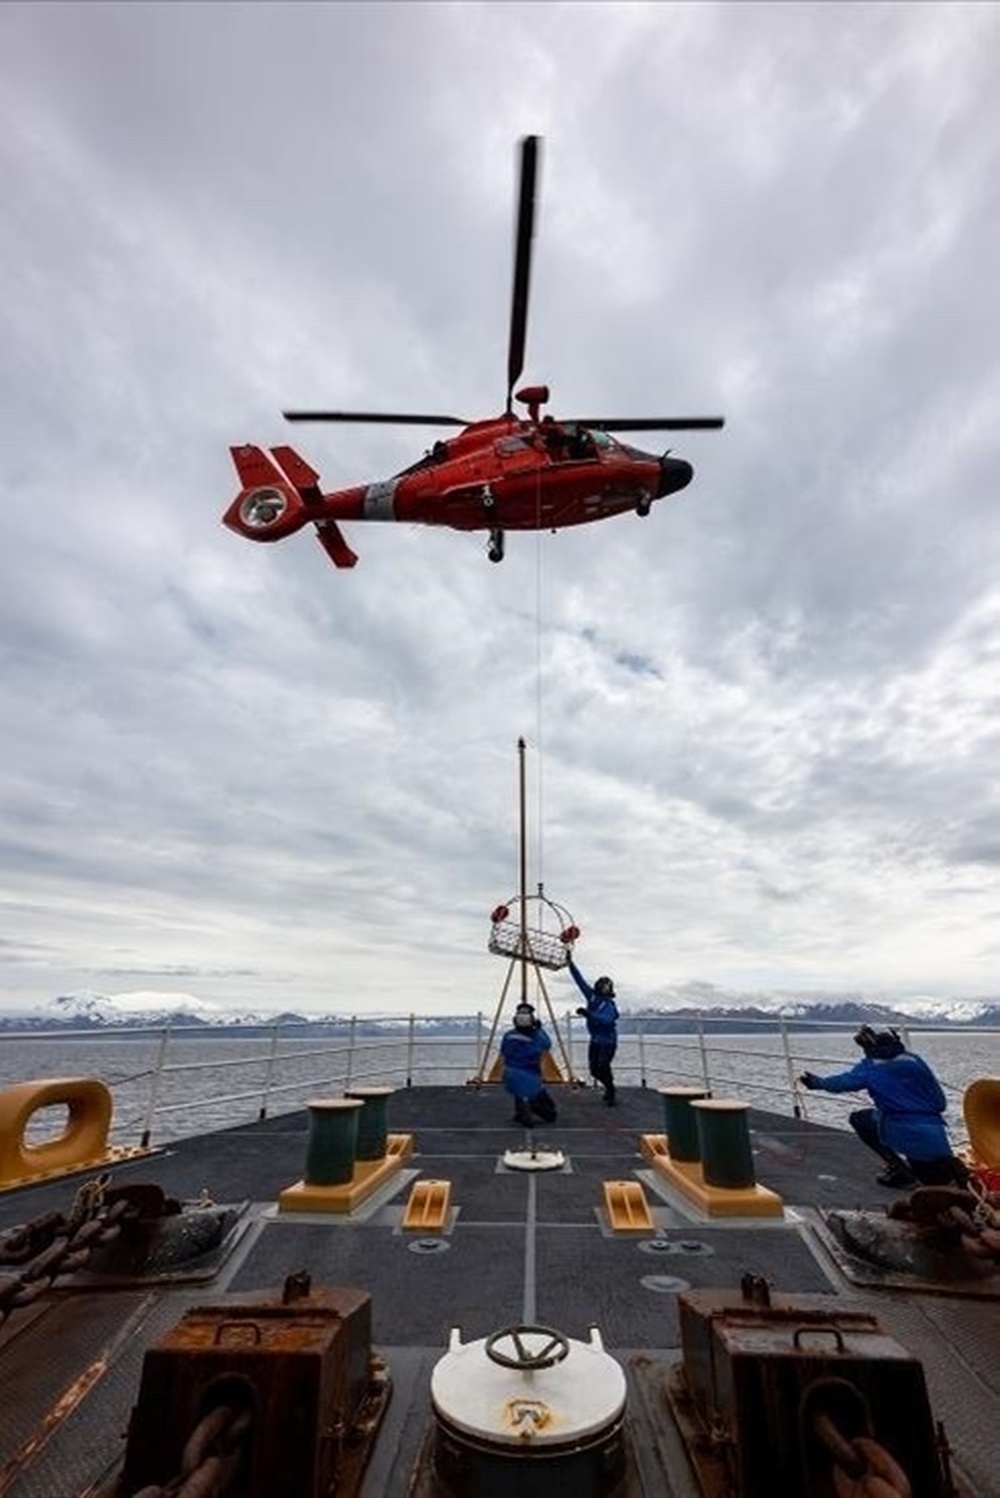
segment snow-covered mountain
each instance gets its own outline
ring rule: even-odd
[[[682,1022],[704,1014],[715,1020],[782,1020],[799,1023],[852,1024],[860,1023],[965,1025],[1000,1029],[1000,999],[920,995],[898,1000],[855,994],[737,992],[708,984],[694,983],[659,989],[644,995],[622,993],[618,998],[624,1021],[637,1016]],[[0,1029],[100,1029],[167,1024],[203,1026],[211,1029],[273,1025],[276,1021],[300,1025],[345,1022],[344,1015],[235,1011],[179,991],[136,990],[110,995],[86,991],[62,995],[30,1010],[0,1011]],[[382,1022],[399,1024],[400,1015],[364,1016],[364,1027],[377,1029]],[[429,1018],[444,1028],[454,1028],[454,1020]]]
[[[213,1026],[232,1026],[268,1023],[271,1017],[248,1012],[235,1012],[181,991],[135,990],[111,995],[87,991],[61,995],[35,1009],[1,1015],[0,1021],[43,1027],[103,1028],[171,1023]]]
[[[1000,998],[939,995],[916,995],[893,999],[881,994],[774,991],[770,993],[729,990],[700,982],[662,988],[630,1004],[627,997],[620,1001],[622,1008],[637,1013],[704,1013],[715,1016],[741,1013],[779,1018],[846,1023],[881,1020],[888,1022],[918,1021],[976,1025],[1000,1023]]]

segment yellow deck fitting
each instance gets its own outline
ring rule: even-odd
[[[446,1224],[450,1206],[452,1185],[448,1180],[423,1180],[414,1182],[402,1221],[402,1229],[426,1231],[440,1229]]]
[[[983,1077],[969,1085],[963,1096],[963,1113],[969,1140],[971,1158],[969,1163],[1000,1170],[1000,1077]]]
[[[387,1154],[383,1159],[367,1162],[355,1162],[351,1181],[340,1185],[312,1185],[302,1181],[279,1192],[278,1205],[280,1212],[298,1212],[348,1214],[354,1211],[362,1202],[401,1169],[401,1155]]]
[[[541,1074],[543,1082],[552,1083],[563,1083],[567,1080],[564,1073],[550,1051],[545,1051],[542,1056],[541,1067]],[[503,1055],[497,1055],[486,1078],[487,1083],[502,1083],[505,1066]]]
[[[388,1134],[386,1138],[386,1155],[401,1161],[410,1157],[413,1153],[413,1136],[409,1134]]]
[[[658,1157],[668,1157],[668,1139],[666,1135],[660,1134],[645,1134],[640,1136],[639,1147],[642,1154],[650,1160],[654,1160]]]
[[[630,1180],[604,1181],[603,1187],[606,1213],[612,1229],[616,1231],[651,1231],[655,1226],[641,1183]]]
[[[759,1185],[740,1188],[725,1188],[710,1186],[705,1183],[700,1162],[675,1162],[668,1156],[655,1156],[652,1160],[654,1171],[690,1200],[708,1217],[782,1217],[784,1213],[783,1200],[780,1195]]]
[[[0,1191],[101,1167],[148,1155],[151,1151],[141,1147],[109,1146],[108,1139],[112,1113],[111,1092],[102,1081],[92,1078],[52,1078],[20,1083],[0,1092]],[[35,1114],[49,1107],[65,1107],[67,1115],[62,1133],[40,1144],[29,1144],[26,1133]]]

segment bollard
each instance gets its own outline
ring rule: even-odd
[[[358,1116],[356,1158],[360,1161],[380,1160],[385,1157],[387,1149],[387,1115],[388,1099],[396,1089],[386,1086],[350,1086],[345,1093],[346,1098],[361,1101],[363,1106]]]
[[[707,1097],[706,1089],[694,1086],[672,1085],[657,1089],[664,1098],[665,1112],[665,1129],[670,1158],[679,1162],[698,1162],[701,1158],[701,1150],[696,1116],[692,1110],[692,1104]]]
[[[346,1184],[352,1180],[357,1148],[358,1116],[364,1105],[360,1100],[345,1098],[331,1099],[315,1099],[308,1102],[309,1116],[309,1136],[304,1178],[306,1186],[330,1186]]]
[[[696,1113],[703,1177],[706,1186],[733,1189],[753,1188],[756,1184],[748,1124],[748,1103],[733,1099],[703,1099],[692,1101],[691,1107]]]

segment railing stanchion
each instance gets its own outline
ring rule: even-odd
[[[406,1077],[406,1088],[413,1088],[413,1077],[415,1046],[415,1034],[416,1018],[412,1011],[408,1019]]]
[[[144,1125],[140,1143],[142,1148],[148,1148],[151,1140],[153,1120],[158,1102],[170,1033],[170,1025],[169,1021],[162,1030],[151,1084]]]
[[[706,1091],[710,1096],[711,1092],[711,1083],[707,1049],[704,1030],[703,1013],[699,1011],[697,1018],[697,1027],[703,1079]]]
[[[641,1016],[637,1021],[637,1031],[639,1058],[640,1082],[641,1087],[646,1089],[647,1083],[644,1028]]]
[[[484,1060],[483,1049],[484,1016],[481,1010],[476,1015],[475,1043],[476,1051],[474,1079],[480,1079]]]
[[[258,1121],[266,1120],[269,1098],[275,1069],[278,1040],[279,1025],[276,1021],[271,1028],[271,1043],[267,1065],[263,1090],[258,1116]]]
[[[797,1091],[794,1067],[786,1021],[782,1018],[780,1022],[780,1030],[784,1052],[789,1089],[793,1105],[793,1114],[796,1119],[801,1118],[801,1108]]]
[[[349,1022],[348,1054],[344,1087],[345,1092],[352,1085],[356,1034],[357,1017],[352,1015]]]

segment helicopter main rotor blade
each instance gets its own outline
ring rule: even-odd
[[[535,194],[540,137],[528,136],[522,140],[520,181],[508,359],[506,413],[511,415],[513,389],[524,367],[525,343],[531,263],[531,252],[534,229]]]
[[[724,417],[646,418],[573,418],[559,418],[565,424],[607,431],[625,431],[684,430],[717,429],[722,428],[724,424]]]
[[[317,410],[292,410],[281,413],[288,422],[317,422],[372,423],[433,426],[452,426],[463,427],[469,424],[464,420],[450,415],[403,413],[381,413]]]

